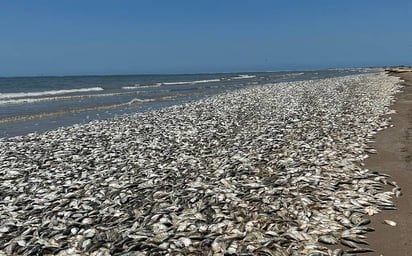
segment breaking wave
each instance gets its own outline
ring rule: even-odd
[[[202,80],[186,81],[170,82],[163,82],[162,85],[177,85],[194,84],[206,83],[215,82],[219,82],[222,80],[220,79],[209,79],[207,80]]]
[[[36,92],[28,92],[8,93],[0,93],[0,99],[12,99],[16,98],[33,97],[43,96],[52,95],[58,95],[72,93],[81,92],[100,91],[104,90],[103,88],[99,87],[92,87],[90,88],[69,89],[63,90],[55,90]]]

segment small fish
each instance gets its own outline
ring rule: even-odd
[[[341,244],[351,248],[357,248],[358,246],[353,242],[345,239],[341,239]]]
[[[369,248],[354,248],[349,250],[348,249],[347,253],[361,253],[374,252],[374,250]]]
[[[344,255],[344,251],[341,249],[338,249],[334,250],[332,255],[335,256],[340,256]]]
[[[391,226],[397,226],[397,223],[395,221],[389,220],[384,220],[384,223]]]
[[[318,238],[318,241],[325,244],[335,244],[337,243],[337,239],[335,237],[328,235],[323,235]]]
[[[354,242],[358,244],[364,244],[368,245],[368,242],[366,240],[357,238],[358,237],[345,237],[344,239]]]

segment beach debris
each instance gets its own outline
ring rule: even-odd
[[[384,223],[391,226],[397,226],[397,223],[395,221],[389,220],[384,220]]]
[[[52,131],[0,140],[0,255],[266,255],[347,255],[373,251],[360,245],[367,244],[366,233],[375,230],[370,227],[368,217],[384,209],[397,209],[392,200],[399,186],[387,175],[363,168],[361,164],[369,153],[375,153],[369,144],[378,131],[389,126],[385,114],[399,86],[396,78],[380,73],[253,86],[181,105],[158,110],[62,128]],[[332,251],[329,245],[346,247]],[[391,184],[395,189],[387,191],[385,184]]]
[[[349,250],[348,249],[347,253],[361,253],[374,252],[374,250],[369,248],[353,248]]]
[[[388,115],[395,114],[398,112],[396,110],[390,109],[392,110],[389,110],[384,114]]]

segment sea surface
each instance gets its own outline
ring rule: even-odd
[[[291,81],[318,79],[362,73],[377,72],[373,69],[328,69],[330,70],[279,72],[216,73],[212,74],[158,75],[122,75],[88,76],[55,76],[33,77],[0,77],[0,137],[9,137],[23,135],[34,132],[41,132],[64,126],[87,123],[93,120],[112,118],[120,115],[129,114],[156,109],[200,99],[224,92],[245,87]]]

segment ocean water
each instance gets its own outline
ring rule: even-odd
[[[325,78],[377,71],[372,69],[334,69],[332,70],[281,72],[260,72],[172,75],[125,75],[103,76],[72,76],[46,77],[0,77],[0,137],[9,137],[50,130],[63,126],[86,123],[95,120],[110,118],[120,115],[136,113],[188,102],[220,93],[245,87],[282,82]]]

